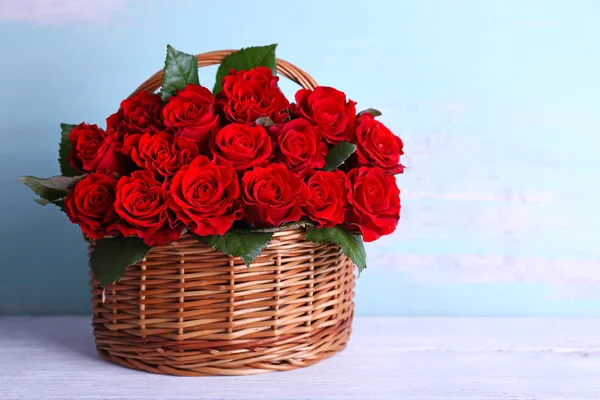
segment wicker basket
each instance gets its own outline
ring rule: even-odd
[[[201,243],[190,234],[183,235],[177,242],[153,248],[141,262],[130,267],[122,280],[103,291],[91,273],[94,333],[99,354],[105,359],[128,367],[156,373],[188,376],[211,375],[245,375],[294,369],[311,365],[343,349],[350,337],[353,316],[355,275],[353,265],[337,246],[313,243],[305,240],[305,231],[300,228],[277,231],[271,242],[248,269],[239,257],[230,257]],[[278,71],[307,89],[317,85],[310,76],[287,62],[278,59]],[[218,64],[230,51],[217,51],[196,56],[199,66]],[[161,85],[162,70],[135,90],[153,92]]]

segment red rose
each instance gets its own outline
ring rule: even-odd
[[[317,126],[326,141],[331,144],[336,144],[344,140],[349,141],[353,141],[353,126],[356,116],[355,102],[351,100],[346,101],[346,95],[342,92],[330,87],[317,86],[313,91],[306,89],[301,89],[295,94],[296,104],[292,110],[293,114],[301,116]]]
[[[301,172],[309,168],[322,168],[325,164],[328,149],[326,144],[321,141],[321,134],[306,120],[300,118],[286,122],[283,126],[279,127],[275,126],[270,129],[270,133],[274,136],[277,143],[277,160],[289,167],[292,171]]]
[[[126,174],[124,160],[120,153],[120,149],[121,145],[114,134],[108,134],[96,125],[89,125],[85,123],[81,123],[70,131],[69,138],[71,145],[70,160],[70,164],[80,172],[100,172],[105,171],[116,172],[122,174]]]
[[[131,157],[134,162],[140,167],[154,172],[164,177],[168,177],[174,175],[180,170],[182,166],[189,164],[199,153],[198,147],[194,142],[181,138],[175,138],[171,134],[163,132],[159,132],[152,135],[149,133],[132,135],[126,138],[123,147],[123,152]]]
[[[140,92],[124,100],[120,104],[120,108],[118,111],[107,118],[107,131],[110,133],[117,133],[120,140],[131,134],[158,131],[164,129],[161,115],[162,105],[162,101],[159,95],[145,92]]]
[[[176,128],[176,136],[193,140],[197,142],[201,149],[205,149],[211,133],[218,129],[218,117],[215,112],[215,100],[213,94],[206,88],[199,85],[192,84],[188,84],[185,88],[169,99],[168,103],[163,107],[162,114],[165,126]]]
[[[306,203],[310,195],[308,188],[299,176],[292,172],[284,166],[279,164],[271,164],[263,168],[259,167],[245,173],[242,179],[244,209],[246,213],[245,218],[247,222],[256,227],[278,226],[283,223],[299,221],[302,216],[302,208]]]
[[[308,215],[310,219],[317,223],[318,227],[331,227],[342,224],[344,222],[348,193],[348,179],[342,171],[327,172],[323,171],[311,171],[306,174],[308,178],[307,185],[310,191],[311,195],[304,209]]]
[[[123,219],[116,225],[124,236],[137,236],[143,239],[146,244],[153,246],[169,242],[179,237],[184,226],[176,222],[168,207],[168,195],[166,190],[155,178],[151,171],[135,171],[128,177],[123,177],[117,182],[115,207],[116,213]]]
[[[285,119],[287,115],[284,111],[289,107],[289,103],[277,85],[278,77],[273,75],[271,69],[266,67],[257,67],[246,71],[242,70],[238,71],[231,69],[230,74],[224,77],[222,83],[222,91],[217,94],[217,105],[221,113],[228,121],[241,123],[254,122],[261,117],[268,117],[274,121],[279,122]]]
[[[178,172],[174,177],[170,185],[171,207],[175,212],[179,220],[183,222],[195,233],[202,236],[211,235],[224,235],[232,225],[235,220],[239,220],[242,216],[241,207],[238,200],[240,193],[238,177],[234,168],[229,165],[217,165],[210,163],[209,159],[203,156],[199,156],[185,169]]]
[[[113,224],[118,220],[118,216],[115,212],[114,205],[117,180],[111,175],[96,173],[91,173],[82,179],[74,186],[73,191],[68,194],[65,199],[64,208],[67,215],[72,223],[79,224],[82,231],[88,236],[93,239],[100,239],[106,236],[115,235],[116,231]]]
[[[394,232],[400,217],[400,191],[397,187],[395,177],[379,167],[370,168],[361,167],[351,170],[348,174],[350,185],[349,201],[351,208],[348,218],[348,222],[358,225],[365,242],[371,242],[383,235],[387,235]]]
[[[247,125],[234,123],[223,127],[216,135],[212,143],[212,152],[218,165],[228,164],[232,165],[237,171],[243,171],[264,163],[272,155],[272,145],[271,140],[265,129],[259,125]]]
[[[400,157],[403,153],[403,143],[401,139],[393,134],[385,125],[375,119],[373,115],[369,113],[365,113],[357,118],[355,129],[357,147],[356,152],[359,165],[366,166],[376,166],[384,169],[391,173],[403,173],[404,167],[399,163]]]

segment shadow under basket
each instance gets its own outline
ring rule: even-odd
[[[121,281],[106,288],[104,302],[100,285],[92,275],[93,327],[98,352],[105,359],[127,367],[155,373],[188,376],[215,375],[245,375],[294,369],[311,365],[344,349],[350,337],[354,303],[355,268],[338,246],[305,241],[305,229],[289,229],[275,233],[271,242],[248,269],[239,257],[230,257],[198,241],[193,235],[185,234],[177,242],[153,248],[141,262],[130,267]]]

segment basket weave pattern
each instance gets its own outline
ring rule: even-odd
[[[355,278],[354,267],[338,246],[313,243],[305,240],[305,229],[296,228],[276,232],[271,242],[248,269],[239,257],[230,257],[200,242],[190,234],[183,235],[177,242],[152,248],[145,258],[137,264],[129,267],[123,279],[103,291],[91,273],[94,333],[98,351],[103,358],[128,367],[156,373],[178,375],[247,375],[308,366],[345,348],[351,332]],[[308,90],[317,85],[312,77],[288,62],[277,59],[277,71]],[[199,67],[217,64],[233,50],[225,50],[196,55]],[[135,90],[152,93],[160,87],[164,70],[160,70]]]
[[[103,358],[125,366],[157,373],[180,375],[245,375],[280,370],[287,370],[310,365],[343,349],[349,339],[353,314],[353,293],[355,278],[353,266],[337,246],[312,243],[304,239],[305,232],[301,228],[275,232],[272,242],[248,269],[239,257],[230,257],[201,243],[189,233],[173,244],[154,247],[140,263],[129,268],[124,278],[106,289],[104,303],[99,283],[92,277],[91,282],[93,298],[93,323],[98,351]]]

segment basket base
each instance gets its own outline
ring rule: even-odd
[[[251,375],[279,371],[286,371],[310,366],[337,353],[345,348],[350,338],[353,316],[334,325],[318,329],[309,334],[282,335],[271,340],[241,341],[222,341],[208,347],[205,342],[195,344],[185,340],[185,348],[180,347],[178,342],[167,343],[163,342],[141,341],[128,342],[126,337],[119,341],[114,338],[104,338],[95,331],[97,350],[101,358],[125,367],[153,373],[180,376],[230,376]]]

